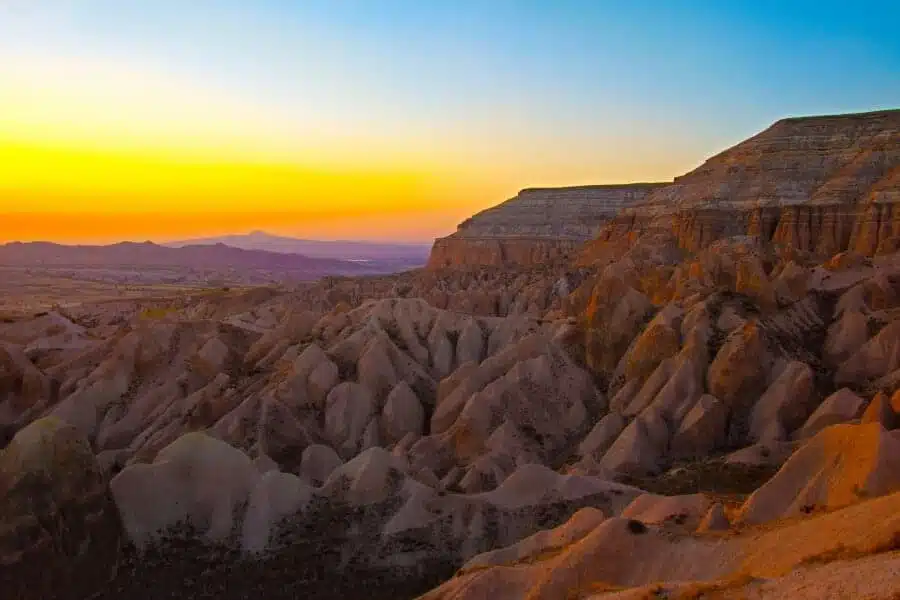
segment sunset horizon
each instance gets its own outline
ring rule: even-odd
[[[264,230],[304,238],[427,241],[450,234],[468,216],[514,196],[520,188],[670,180],[782,117],[878,110],[900,98],[900,83],[890,76],[900,50],[885,22],[852,7],[837,16],[829,5],[798,3],[775,18],[750,4],[677,10],[638,3],[628,7],[572,1],[552,5],[403,2],[293,5],[273,0],[247,5],[227,0],[211,11],[170,1],[125,5],[104,0],[48,1],[0,3],[0,180],[0,241],[45,239],[66,243],[106,243],[125,240],[166,240]],[[628,43],[640,34],[641,47]]]

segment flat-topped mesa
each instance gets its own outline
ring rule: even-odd
[[[616,215],[621,208],[642,200],[648,193],[665,185],[660,183],[636,183],[617,185],[595,185],[554,188],[525,188],[514,197],[501,204],[481,212],[461,223],[453,235],[436,240],[429,262],[431,268],[454,266],[507,265],[512,264],[533,265],[564,257],[587,241],[594,238],[603,224]]]
[[[764,131],[707,160],[703,165],[647,196],[644,201],[626,209],[601,232],[600,239],[617,239],[625,233],[640,233],[650,229],[671,228],[683,248],[694,252],[721,238],[736,235],[757,235],[760,240],[827,256],[847,249],[870,255],[896,249],[900,227],[900,141],[900,109],[866,113],[781,119]]]

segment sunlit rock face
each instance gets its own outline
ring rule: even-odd
[[[457,232],[436,242],[429,263],[430,268],[482,265],[537,265],[564,258],[596,235],[600,227],[624,207],[644,199],[650,192],[665,184],[633,184],[524,189],[515,197],[499,205],[477,214],[459,225]]]
[[[626,208],[600,233],[602,239],[615,240],[626,234],[660,228],[673,230],[681,248],[697,252],[715,240],[736,235],[758,236],[761,241],[826,256],[848,249],[868,255],[893,251],[900,226],[894,206],[900,199],[900,109],[868,113],[781,119],[766,130],[707,160],[703,165],[650,194],[644,200]]]

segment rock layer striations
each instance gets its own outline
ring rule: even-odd
[[[761,241],[825,256],[848,250],[870,255],[896,251],[900,222],[897,206],[900,196],[900,109],[878,112],[782,119],[762,132],[707,160],[703,165],[648,195],[643,201],[626,208],[600,233],[601,240],[619,240],[623,234],[670,228],[682,249],[697,251],[722,238],[738,235],[758,236]]]
[[[429,262],[430,267],[489,265],[497,266],[510,264],[531,265],[544,263],[564,257],[587,241],[594,238],[602,225],[615,216],[620,209],[643,199],[646,195],[665,184],[637,183],[618,185],[600,185],[554,188],[533,188],[521,190],[515,197],[499,205],[481,212],[461,223],[454,234],[436,241]]]

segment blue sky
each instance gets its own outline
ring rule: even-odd
[[[541,140],[546,138],[633,137],[645,140],[687,135],[696,139],[685,146],[714,152],[721,143],[738,140],[782,116],[873,109],[900,105],[900,2],[708,1],[644,2],[500,0],[482,1],[344,0],[340,1],[134,0],[8,0],[7,14],[0,13],[0,46],[43,54],[111,58],[140,69],[151,68],[282,110],[298,120],[342,121],[404,136],[448,133],[476,137],[492,129]]]
[[[900,2],[650,1],[502,0],[294,0],[0,0],[0,107],[7,95],[6,133],[0,116],[0,137],[40,129],[41,135],[71,127],[137,145],[158,135],[177,145],[202,139],[296,161],[413,163],[467,184],[453,216],[495,203],[522,186],[670,179],[782,117],[900,107]]]

